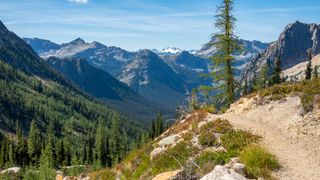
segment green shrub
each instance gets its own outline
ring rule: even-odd
[[[229,121],[222,119],[219,118],[212,122],[212,125],[215,131],[215,132],[220,133],[225,133],[231,131],[233,128]]]
[[[215,106],[212,104],[210,105],[205,105],[201,106],[201,108],[200,109],[205,111],[209,113],[215,113],[217,111]]]
[[[214,132],[215,131],[207,130],[202,130],[204,131],[200,131],[199,139],[199,143],[204,146],[213,146],[218,144],[216,140],[216,138]]]
[[[154,175],[158,174],[162,172],[179,169],[181,168],[180,164],[183,165],[187,161],[188,157],[192,155],[194,150],[191,146],[190,146],[184,141],[182,141],[174,146],[174,147],[167,149],[165,152],[158,155],[151,161],[152,165],[152,174]]]
[[[234,152],[234,156],[235,155],[245,147],[250,144],[256,142],[259,138],[258,136],[254,135],[249,132],[240,130],[232,130],[221,136],[222,146],[228,150],[229,151]]]
[[[24,174],[23,179],[28,180],[36,180],[41,179],[41,177],[39,171],[33,168],[26,170],[26,172]]]
[[[251,175],[256,178],[261,177],[267,178],[271,178],[271,171],[280,168],[280,164],[278,162],[277,158],[273,155],[267,150],[266,149],[256,145],[251,145],[247,147],[240,153],[240,158],[242,162],[246,165],[247,172]]]
[[[73,166],[75,167],[71,167],[67,169],[67,168],[63,170],[64,174],[70,176],[78,176],[82,173],[85,172],[85,167],[83,166]]]
[[[206,146],[212,146],[217,145],[216,136],[215,138],[215,133],[225,133],[231,131],[232,131],[232,126],[229,122],[229,121],[221,119],[216,119],[215,121],[209,122],[201,127],[200,130],[199,141],[201,145]]]
[[[225,164],[229,158],[227,154],[228,153],[222,152],[215,152],[205,151],[200,154],[200,155],[195,158],[195,163],[200,166],[200,167],[202,170],[209,169],[210,172],[212,170],[214,166],[219,165]]]

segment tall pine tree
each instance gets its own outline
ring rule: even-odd
[[[310,49],[308,49],[308,62],[305,73],[305,78],[306,80],[310,80],[312,76],[312,50]]]
[[[31,162],[34,166],[37,163],[41,152],[41,144],[40,133],[35,122],[35,120],[32,120],[31,125],[29,132],[28,141],[28,153],[31,160]]]
[[[279,84],[281,81],[281,70],[282,72],[281,65],[281,61],[280,57],[278,57],[275,63],[275,65],[272,76],[271,77],[271,84]]]
[[[216,48],[219,53],[211,58],[215,66],[211,73],[214,79],[217,86],[213,87],[220,93],[216,96],[221,98],[227,106],[231,104],[235,99],[235,85],[234,74],[233,63],[235,59],[233,54],[239,51],[240,47],[237,40],[237,37],[234,32],[235,25],[236,19],[232,14],[234,1],[232,0],[223,0],[220,6],[218,6],[218,13],[216,16],[215,26],[220,32],[214,35],[217,41],[213,44]]]

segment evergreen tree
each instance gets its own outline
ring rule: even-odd
[[[27,156],[28,154],[26,152],[26,145],[23,134],[22,129],[18,121],[16,123],[16,130],[17,140],[16,157],[17,164],[20,166],[23,166],[24,162],[27,161]]]
[[[234,74],[233,63],[234,59],[233,54],[240,50],[238,43],[237,38],[234,32],[234,30],[236,19],[232,14],[233,10],[233,6],[234,0],[223,0],[221,4],[218,8],[218,13],[216,16],[215,27],[221,31],[213,36],[218,40],[214,45],[219,53],[212,57],[213,63],[216,66],[212,70],[212,75],[217,85],[214,89],[218,90],[219,94],[216,97],[222,98],[227,106],[232,103],[235,99],[235,87]]]
[[[98,167],[102,167],[106,166],[107,147],[106,141],[107,143],[106,134],[106,126],[102,119],[100,119],[99,122],[96,133],[95,144],[95,165]]]
[[[164,129],[164,125],[163,118],[161,113],[158,113],[157,116],[157,136],[161,135],[163,133]]]
[[[212,91],[212,87],[208,86],[206,86],[202,85],[198,87],[198,89],[202,94],[205,100],[205,104],[208,105],[210,104],[210,92]]]
[[[60,141],[59,139],[59,145],[57,147],[57,161],[58,165],[64,165],[65,163],[65,155],[66,157],[65,153],[64,140],[63,137]]]
[[[121,152],[120,144],[122,143],[122,139],[120,138],[119,125],[119,117],[118,115],[114,115],[112,119],[112,124],[110,134],[110,150],[111,160],[112,164],[116,164],[120,161],[121,157],[120,156]]]
[[[310,80],[312,75],[312,52],[310,48],[308,51],[308,58],[309,56],[308,60],[309,59],[306,69],[305,74],[305,78],[306,80]]]
[[[154,120],[152,120],[151,129],[149,135],[151,138],[152,139],[154,139],[156,134],[156,125]]]
[[[46,180],[50,180],[54,178],[55,176],[54,164],[52,156],[53,156],[51,143],[49,141],[45,146],[44,150],[43,148],[42,150],[39,164],[40,164],[39,168],[41,176],[41,179]]]
[[[50,153],[52,154],[50,159],[54,165],[57,165],[56,162],[57,159],[55,146],[56,142],[55,130],[53,121],[50,121],[46,131],[47,132],[46,134],[46,138],[45,143],[46,141],[46,146],[50,146],[51,151]]]
[[[35,120],[32,120],[31,125],[29,132],[28,143],[28,153],[32,164],[36,164],[38,161],[39,155],[40,157],[41,149],[40,134],[35,122]]]
[[[261,69],[257,77],[255,81],[254,79],[254,90],[259,90],[264,88],[267,87],[268,83],[268,77],[269,67],[267,63],[261,68]]]
[[[273,73],[271,77],[271,84],[279,84],[281,81],[281,70],[282,72],[281,65],[281,61],[280,57],[278,57],[275,63],[275,67],[273,71]]]
[[[247,95],[249,93],[248,78],[246,73],[244,76],[244,84],[242,92],[243,95]]]
[[[314,68],[314,78],[317,79],[318,79],[318,70],[319,66],[317,64]]]

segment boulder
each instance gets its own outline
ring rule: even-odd
[[[238,173],[234,172],[223,166],[219,165],[218,164],[211,172],[200,179],[201,180],[246,180],[248,179]]]
[[[152,179],[153,180],[170,180],[174,178],[182,171],[180,170],[177,170],[173,171],[166,172],[159,174]]]
[[[161,153],[167,149],[163,147],[158,147],[154,149],[153,150],[150,154],[150,158],[151,160],[157,155]]]
[[[13,167],[6,169],[0,172],[0,174],[4,174],[8,173],[11,174],[15,174],[19,172],[20,172],[21,168],[19,167]]]
[[[234,163],[232,169],[236,172],[242,175],[242,176],[246,176],[246,169],[244,164],[239,163],[235,163],[235,165]]]

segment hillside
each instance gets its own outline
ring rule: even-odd
[[[149,124],[151,119],[155,117],[157,112],[162,112],[166,114],[170,111],[163,108],[157,107],[154,103],[150,102],[141,96],[131,89],[125,84],[119,81],[112,76],[108,73],[100,69],[98,69],[89,64],[85,59],[61,59],[49,57],[46,62],[51,66],[71,80],[83,91],[100,100],[109,106],[114,108],[132,118],[144,123]]]
[[[124,67],[122,67],[121,72],[117,77],[121,81],[125,83],[134,90],[143,96],[166,107],[174,109],[179,105],[185,103],[186,94],[187,90],[184,82],[179,75],[178,75],[156,54],[149,50],[142,50],[131,60],[125,63]]]
[[[63,166],[77,165],[81,163],[89,165],[97,164],[103,166],[110,166],[121,160],[129,150],[137,146],[140,142],[140,137],[145,131],[142,125],[128,118],[117,111],[95,100],[84,93],[75,86],[71,81],[67,79],[52,68],[32,50],[30,46],[12,32],[8,31],[4,25],[0,23],[0,99],[0,137],[1,141],[0,146],[0,167],[1,171],[5,168],[14,166],[23,167],[23,172],[16,177],[21,179],[24,175],[35,176],[39,176],[39,172],[36,168],[45,166],[40,172],[45,174],[46,178],[50,177],[49,172],[53,172]],[[98,142],[101,142],[99,147],[106,148],[102,155],[110,157],[110,161],[100,163],[98,154]],[[100,134],[102,137],[99,141],[94,139]],[[115,150],[114,146],[122,147]],[[113,141],[113,145],[108,144]],[[4,178],[1,173],[1,179]],[[47,163],[51,164],[46,167]]]
[[[224,114],[210,114],[203,111],[198,111],[188,114],[156,139],[143,148],[132,153],[120,164],[114,169],[95,172],[90,175],[94,178],[100,177],[117,178],[165,180],[170,179],[200,179],[204,180],[215,179],[255,179],[261,177],[268,179],[320,179],[318,162],[320,158],[319,149],[320,136],[318,131],[320,127],[319,117],[320,107],[319,94],[320,80],[314,80],[309,82],[293,83],[273,86],[242,98],[236,102]]]

